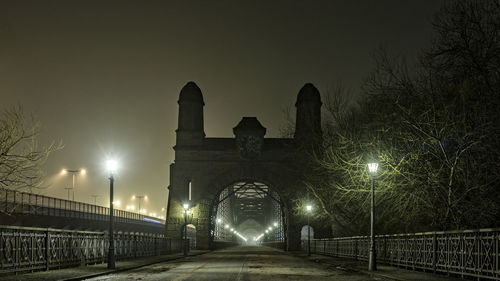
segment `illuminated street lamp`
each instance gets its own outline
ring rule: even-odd
[[[368,163],[368,166],[369,172],[371,176],[371,209],[370,214],[371,212],[370,223],[370,238],[369,261],[369,271],[376,271],[376,254],[375,244],[374,221],[375,217],[374,208],[374,189],[375,175],[377,171],[378,167],[378,163]]]
[[[187,240],[187,219],[189,212],[189,204],[185,203],[183,204],[184,212],[185,223],[184,226],[184,256],[187,256],[188,248],[187,250],[188,245]]]
[[[308,256],[312,255],[311,254],[310,239],[310,215],[312,210],[312,206],[311,205],[307,205],[306,207],[308,222],[307,220],[308,234]]]
[[[75,185],[75,178],[76,174],[86,175],[86,170],[84,169],[63,169],[61,172],[61,174],[65,174],[70,173],[72,174],[72,186],[73,187],[69,188],[64,188],[68,190],[68,200],[70,200],[69,197],[70,197],[69,195],[70,189],[72,190],[72,201],[75,201],[75,191],[74,193]]]
[[[106,166],[109,173],[110,187],[110,211],[109,215],[110,217],[109,234],[109,238],[108,261],[108,266],[107,264],[108,269],[115,269],[114,242],[114,234],[113,225],[114,213],[113,202],[114,174],[118,167],[118,163],[114,160],[109,160],[106,162]]]
[[[138,199],[138,211],[140,214],[141,210],[141,203],[143,199],[146,201],[148,200],[148,196],[146,195],[133,195],[132,198],[132,200]]]

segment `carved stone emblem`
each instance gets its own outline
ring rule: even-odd
[[[261,153],[264,141],[264,137],[266,130],[255,117],[244,117],[239,123],[233,130],[236,138],[236,145],[239,152],[242,157],[246,159],[254,159],[258,157]]]

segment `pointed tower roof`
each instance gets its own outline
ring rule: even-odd
[[[321,99],[320,94],[317,88],[311,83],[306,83],[301,89],[298,94],[297,99],[296,106],[298,103],[307,102],[312,102],[321,103]]]
[[[203,104],[204,105],[203,97],[202,93],[200,89],[196,84],[195,82],[191,81],[190,81],[183,87],[180,93],[178,103],[187,101],[192,102],[198,102]]]

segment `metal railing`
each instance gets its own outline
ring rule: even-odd
[[[44,270],[106,262],[108,253],[109,235],[104,232],[94,232],[50,229],[6,226],[0,226],[0,274],[11,272]],[[116,232],[115,237],[115,256],[117,260],[182,252],[182,240],[167,238],[162,235],[138,233],[126,233]]]
[[[409,269],[452,274],[495,280],[500,280],[500,229],[482,229],[478,230],[432,232],[376,236],[376,250],[377,262],[403,267]],[[352,237],[316,239],[311,239],[311,249],[313,253],[339,257],[352,258],[360,260],[368,260],[369,236],[364,236]],[[303,240],[301,246],[303,250],[307,250],[307,240]]]
[[[1,188],[0,189],[0,213],[3,212],[7,214],[22,214],[41,215],[88,219],[93,220],[109,220],[109,208],[85,203],[61,199],[47,196]],[[114,209],[115,222],[124,222],[128,223],[141,222],[156,222],[165,224],[165,220],[154,217],[147,216],[137,213]]]

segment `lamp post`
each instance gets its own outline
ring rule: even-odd
[[[147,200],[148,200],[148,199],[147,195],[133,195],[132,198],[133,200],[138,199],[138,212],[140,215],[141,211],[141,203],[142,199]]]
[[[75,185],[75,176],[76,174],[80,174],[84,175],[86,174],[86,170],[84,169],[64,169],[60,172],[63,174],[70,173],[72,174],[72,188],[71,186],[72,194],[72,201],[75,201],[75,191],[74,193]],[[68,201],[69,199],[69,189],[71,188],[66,188],[68,191]]]
[[[308,235],[308,256],[312,255],[311,254],[310,239],[310,215],[312,208],[311,204],[306,206],[307,215],[308,221],[307,219]]]
[[[110,182],[110,210],[109,217],[110,215],[109,234],[109,242],[108,257],[108,261],[107,268],[110,269],[114,269],[115,267],[114,244],[114,237],[113,222],[114,218],[113,201],[114,176],[113,175],[117,168],[117,162],[114,160],[108,160],[106,163],[107,168],[110,174],[109,178]]]
[[[183,203],[184,213],[184,218],[185,222],[184,227],[184,256],[187,256],[188,251],[187,246],[188,246],[187,239],[187,219],[189,212],[189,204],[185,203],[184,205]]]
[[[370,220],[370,238],[369,261],[369,271],[376,271],[376,253],[375,244],[374,221],[375,217],[374,204],[374,190],[375,174],[377,171],[378,167],[378,163],[369,163],[368,166],[369,171],[371,175],[371,206],[370,215],[371,213]]]

